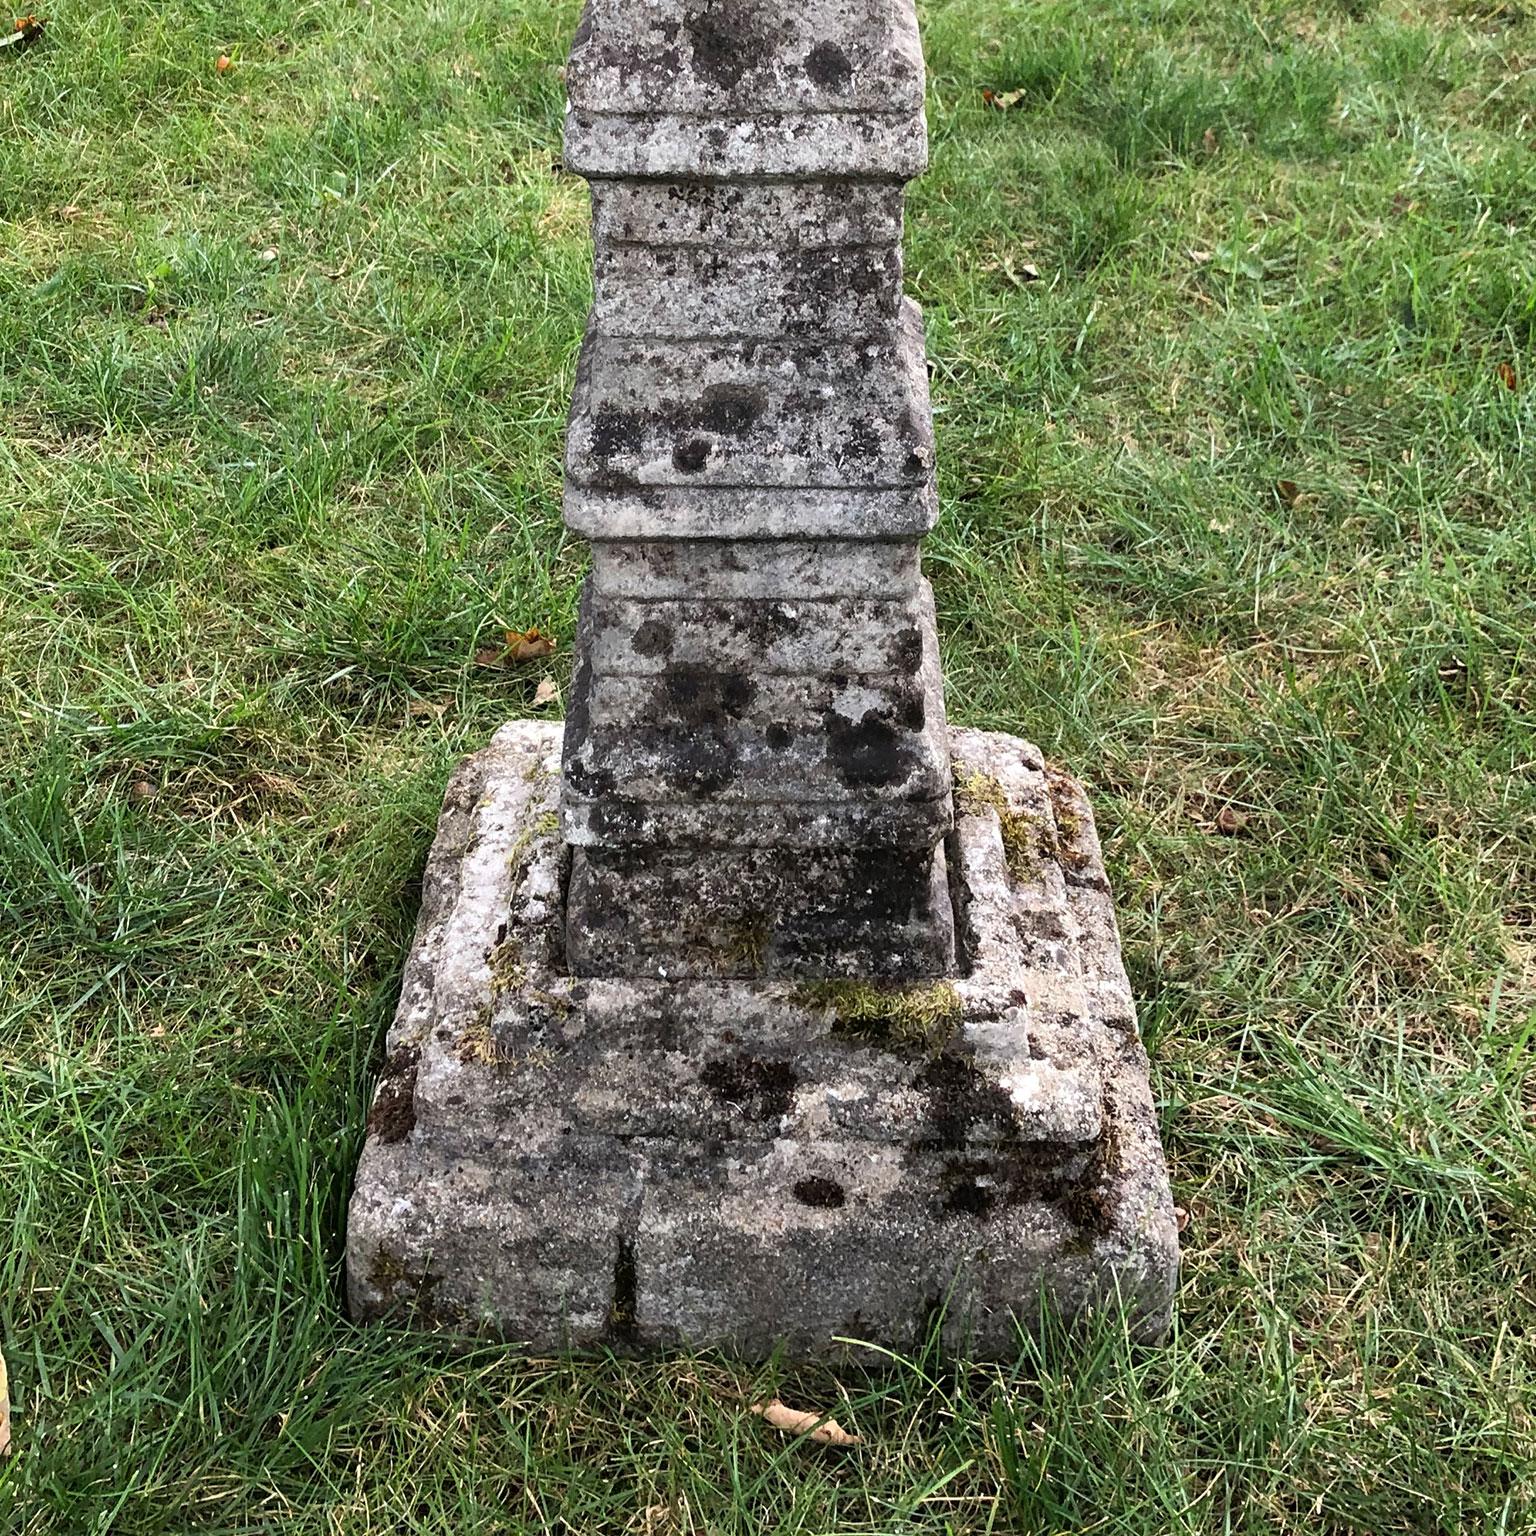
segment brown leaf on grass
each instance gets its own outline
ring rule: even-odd
[[[834,1419],[814,1413],[789,1408],[777,1398],[770,1402],[750,1405],[749,1412],[763,1418],[766,1423],[775,1428],[806,1437],[812,1443],[839,1446],[852,1446],[860,1443],[860,1436],[848,1434]]]
[[[982,92],[983,102],[997,110],[1008,110],[1018,105],[1024,99],[1025,91],[1020,89],[1003,92],[995,92],[985,87]]]
[[[558,686],[553,678],[547,676],[541,679],[535,691],[533,703],[536,708],[559,701],[559,690]]]
[[[1495,371],[1500,381],[1506,389],[1513,391],[1517,389],[1519,381],[1515,368],[1507,360],[1497,364]]]
[[[555,652],[557,642],[554,636],[544,634],[536,625],[524,631],[506,630],[505,635],[507,649],[506,660],[512,665],[549,656]]]
[[[42,34],[44,23],[34,15],[29,14],[14,19],[14,26],[11,31],[0,36],[0,47],[24,47]]]
[[[1215,821],[1216,828],[1224,836],[1239,836],[1247,827],[1247,816],[1242,812],[1230,806],[1224,806],[1218,811]]]
[[[526,630],[504,630],[504,648],[483,647],[474,652],[475,665],[491,667],[508,667],[547,657],[553,654],[558,646],[556,637],[542,632],[536,625]]]
[[[1296,482],[1286,479],[1280,479],[1275,482],[1275,491],[1280,500],[1287,506],[1292,507],[1296,506],[1301,496],[1301,491]]]
[[[232,59],[226,54],[220,54],[217,59],[215,66],[216,72],[221,75],[227,73],[230,69],[232,65]]]

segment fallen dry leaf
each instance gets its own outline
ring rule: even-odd
[[[1175,1206],[1174,1213],[1177,1232],[1182,1233],[1186,1231],[1190,1223],[1190,1214],[1186,1207]]]
[[[1018,105],[1024,98],[1025,92],[1021,89],[998,93],[988,89],[983,89],[982,96],[985,103],[998,110],[1008,110]]]
[[[539,683],[534,694],[533,703],[536,708],[559,701],[559,690],[554,678],[546,676]]]
[[[1496,368],[1497,376],[1506,389],[1513,391],[1518,388],[1518,377],[1513,366],[1507,362],[1500,362]]]
[[[222,54],[217,58],[215,67],[218,74],[226,74],[231,67],[232,63],[231,57],[226,54]]]
[[[1243,832],[1248,824],[1246,814],[1230,806],[1223,806],[1216,816],[1215,823],[1218,831],[1227,836],[1235,836]]]
[[[1297,505],[1301,495],[1300,489],[1296,482],[1286,479],[1279,479],[1274,486],[1279,499],[1286,505],[1293,507]]]
[[[11,32],[0,36],[0,47],[24,47],[42,34],[44,24],[37,16],[29,15],[14,18],[14,27]]]
[[[524,631],[506,630],[505,635],[507,651],[506,660],[513,664],[545,657],[554,653],[557,643],[556,638],[543,633],[536,625]]]
[[[849,1446],[861,1443],[859,1436],[849,1434],[833,1419],[815,1413],[791,1409],[775,1398],[770,1403],[750,1405],[750,1412],[763,1418],[770,1426],[804,1436],[812,1443],[840,1446]]]

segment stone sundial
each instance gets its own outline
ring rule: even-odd
[[[911,0],[590,0],[568,66],[565,167],[591,182],[595,297],[578,369],[566,447],[565,521],[592,544],[566,726],[515,721],[460,767],[449,788],[348,1222],[348,1286],[354,1313],[490,1327],[537,1348],[727,1344],[747,1352],[825,1353],[841,1337],[909,1347],[942,1309],[947,1343],[1004,1355],[1045,1298],[1070,1315],[1119,1295],[1143,1336],[1166,1327],[1178,1260],[1172,1205],[1103,863],[1083,791],[1019,738],[948,727],[931,594],[919,568],[919,541],[939,514],[921,314],[902,292],[902,188],[926,163],[922,59]]]

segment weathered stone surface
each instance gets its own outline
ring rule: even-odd
[[[348,1221],[348,1286],[354,1313],[493,1327],[536,1348],[724,1343],[760,1355],[782,1341],[797,1355],[836,1353],[843,1336],[900,1349],[918,1343],[944,1300],[946,1343],[1008,1357],[1044,1293],[1068,1315],[1123,1300],[1139,1333],[1152,1338],[1166,1326],[1178,1258],[1171,1200],[1092,825],[1075,785],[1046,773],[1033,749],[1006,736],[955,732],[961,819],[949,846],[966,952],[953,981],[887,989],[855,984],[574,978],[559,967],[566,853],[555,830],[557,727],[519,721],[463,766],[450,787]]]
[[[576,484],[616,490],[652,485],[831,487],[835,488],[923,487],[932,478],[934,451],[920,313],[905,300],[899,330],[891,339],[864,341],[673,341],[620,339],[589,328],[580,358],[567,438],[566,472]]]
[[[900,182],[809,181],[761,182],[594,180],[591,185],[593,238],[598,248],[614,242],[671,247],[808,249],[871,246],[900,250],[905,189]]]
[[[564,519],[570,530],[596,540],[700,540],[837,539],[845,550],[849,541],[915,539],[928,531],[938,519],[937,495],[933,483],[897,488],[739,487],[701,489],[690,486],[601,489],[566,483],[564,494]]]
[[[925,852],[950,829],[951,817],[947,730],[930,598],[902,607],[903,623],[877,629],[865,622],[874,605],[855,598],[795,604],[733,603],[726,605],[604,598],[588,591],[583,606],[564,746],[564,831],[572,844],[792,848],[902,847]],[[814,903],[809,891],[792,907],[808,911]]]
[[[619,0],[590,0],[567,67],[568,108],[564,152],[568,167],[590,178],[910,177],[926,164],[922,60],[913,16],[907,7],[882,0],[811,0],[807,5],[720,0],[688,5],[631,5]]]
[[[778,113],[729,119],[599,113],[570,105],[564,124],[564,165],[587,178],[834,178],[910,179],[927,165],[926,125],[922,116]]]
[[[743,671],[807,675],[863,674],[889,671],[912,676],[937,652],[931,595],[925,583],[906,599],[847,596],[825,598],[637,599],[586,589],[578,632],[578,689],[583,665],[597,674],[658,674],[682,667],[724,672]]]
[[[597,596],[688,601],[729,599],[798,601],[838,598],[909,600],[923,588],[915,542],[701,537],[685,539],[596,540],[592,552],[591,589]]]
[[[900,250],[860,247],[840,249],[745,250],[600,244],[595,251],[593,325],[612,337],[714,338],[733,336],[771,339],[806,334],[859,338],[888,335],[897,323],[902,294]]]
[[[647,844],[633,850],[577,847],[573,853],[566,912],[567,959],[573,974],[596,977],[856,977],[900,979],[947,976],[955,966],[954,923],[943,850],[877,849],[831,853],[762,846],[705,851],[696,845],[676,850]]]
[[[907,5],[881,0],[693,0],[681,4],[636,3],[632,0],[588,0],[567,66],[566,87],[572,106],[596,112],[716,117],[763,113],[917,114],[923,106],[924,71],[914,12]]]

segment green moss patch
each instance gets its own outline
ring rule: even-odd
[[[953,985],[946,981],[915,983],[884,983],[861,980],[828,980],[808,984],[797,991],[797,1000],[810,1006],[832,1009],[835,1015],[833,1036],[875,1045],[892,1052],[934,1055],[941,1051],[963,1017],[963,1004]]]

